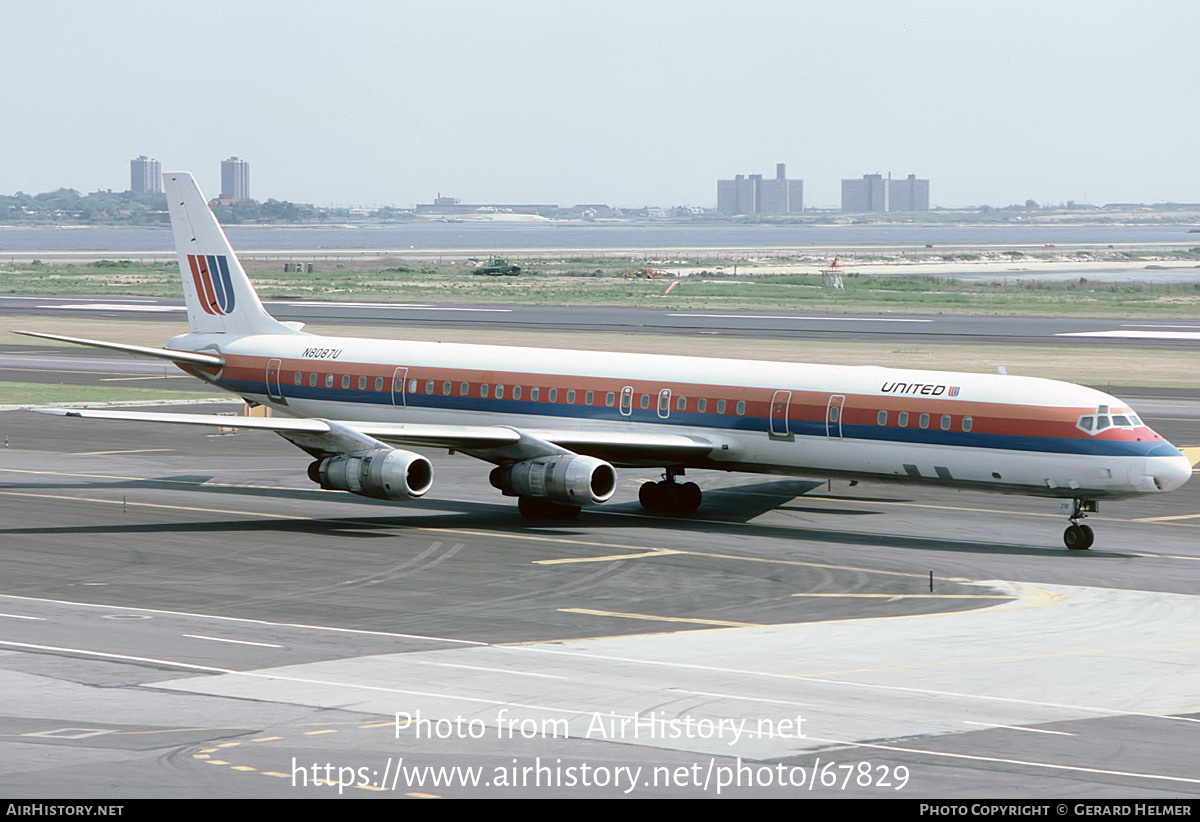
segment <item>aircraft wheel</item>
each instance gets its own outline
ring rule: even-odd
[[[1086,550],[1091,544],[1093,536],[1090,527],[1071,524],[1064,532],[1063,538],[1065,546],[1070,550]]]
[[[680,510],[684,512],[692,512],[698,509],[702,501],[702,492],[699,486],[693,482],[687,482],[680,486]]]
[[[523,517],[530,520],[571,520],[577,518],[581,510],[579,506],[574,506],[557,503],[547,499],[527,496],[519,496],[518,501],[518,508]]]
[[[656,482],[644,482],[639,489],[639,502],[645,510],[652,511],[664,510],[664,496],[661,488],[661,484]]]
[[[1091,547],[1094,541],[1094,534],[1093,529],[1089,526],[1085,524],[1079,526],[1084,534],[1084,538],[1083,549],[1087,549]]]

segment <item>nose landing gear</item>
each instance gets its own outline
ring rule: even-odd
[[[1063,538],[1065,546],[1070,550],[1087,550],[1094,543],[1094,533],[1091,527],[1078,522],[1086,517],[1088,513],[1094,513],[1098,511],[1098,503],[1094,500],[1073,499],[1075,500],[1060,500],[1060,511],[1064,513],[1070,511],[1069,519],[1072,524],[1065,529]]]

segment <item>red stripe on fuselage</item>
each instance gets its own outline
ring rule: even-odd
[[[487,401],[503,404],[513,402],[512,387],[523,388],[521,403],[530,403],[530,388],[540,388],[537,405],[608,408],[614,423],[630,419],[619,412],[621,391],[626,385],[633,388],[633,410],[641,422],[651,422],[643,415],[657,412],[659,392],[666,388],[672,392],[665,424],[674,413],[698,413],[696,400],[707,399],[706,415],[736,418],[736,402],[747,402],[743,419],[759,419],[766,430],[776,389],[793,391],[787,414],[788,420],[822,423],[826,418],[829,399],[836,392],[735,386],[562,375],[408,365],[404,393],[416,403],[420,397],[481,399],[480,384],[489,385]],[[962,432],[962,417],[972,416],[971,433],[1009,436],[1144,441],[1159,441],[1163,438],[1148,428],[1112,428],[1093,436],[1077,428],[1078,416],[1094,412],[1094,408],[975,402],[959,398],[896,397],[841,392],[846,398],[842,410],[842,424],[896,429],[899,412],[909,413],[906,429],[920,430],[920,414],[930,414],[927,430],[939,432],[941,415],[951,415],[953,432]],[[286,395],[297,371],[302,372],[301,386],[311,390],[310,374],[317,374],[316,388],[324,389],[327,375],[334,375],[332,391],[362,391],[362,395],[391,394],[395,366],[324,360],[283,359],[278,382]],[[268,357],[226,354],[224,378],[264,383]],[[888,411],[887,425],[879,427],[877,416],[879,411]],[[723,415],[716,412],[716,401],[723,399],[728,403]],[[679,411],[676,404],[680,395],[687,398],[687,409]],[[494,392],[499,384],[505,387],[505,397],[497,400]],[[587,390],[594,391],[594,401],[589,407],[584,401]],[[567,403],[567,390],[576,389],[575,403]],[[605,396],[610,391],[615,394],[613,406],[606,405]],[[548,394],[551,387],[558,390],[556,401],[550,402]],[[350,376],[349,389],[341,388],[341,377]],[[366,389],[358,389],[358,377],[367,377]],[[469,383],[469,394],[460,394],[460,383]],[[427,380],[435,383],[432,395],[425,391]],[[452,382],[450,394],[443,393],[443,382]],[[648,395],[648,407],[640,406],[641,395]],[[382,389],[375,391],[376,378],[382,379]],[[416,391],[409,391],[409,384],[416,380]]]

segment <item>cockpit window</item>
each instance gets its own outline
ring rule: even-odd
[[[1091,435],[1097,434],[1110,428],[1132,428],[1144,425],[1138,417],[1132,414],[1109,414],[1109,406],[1102,405],[1097,408],[1095,413],[1081,415],[1077,423],[1077,427]]]

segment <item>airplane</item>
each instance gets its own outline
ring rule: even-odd
[[[1069,522],[1062,539],[1068,549],[1086,550],[1095,536],[1083,520],[1101,501],[1170,492],[1185,484],[1193,468],[1181,452],[1145,424],[1125,402],[1098,390],[1058,381],[1009,375],[440,343],[321,337],[269,316],[192,175],[180,172],[163,175],[190,329],[161,349],[33,332],[17,333],[169,360],[190,375],[272,411],[273,417],[248,417],[90,409],[43,410],[71,417],[271,430],[313,456],[307,476],[322,487],[395,502],[421,497],[431,489],[435,472],[428,458],[408,448],[431,448],[463,453],[492,464],[489,481],[505,495],[517,497],[520,513],[529,519],[567,519],[613,498],[619,468],[659,468],[663,479],[642,484],[638,499],[649,512],[690,513],[703,502],[697,483],[676,481],[691,469],[908,483],[1055,498]]]

